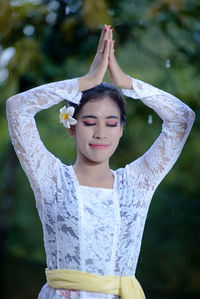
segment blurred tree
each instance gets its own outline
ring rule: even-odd
[[[199,114],[200,109],[198,96],[200,89],[199,81],[200,59],[200,23],[198,19],[200,4],[199,0],[163,0],[159,1],[135,0],[100,0],[96,1],[88,0],[0,0],[0,90],[1,94],[0,109],[0,215],[1,219],[0,234],[0,250],[2,298],[35,298],[43,282],[41,276],[37,280],[39,268],[44,268],[45,261],[41,228],[34,205],[33,195],[26,178],[19,165],[9,140],[5,110],[5,101],[11,95],[48,82],[77,77],[87,72],[95,51],[101,27],[105,23],[111,24],[115,29],[116,53],[121,66],[129,74],[166,90],[182,99],[196,111],[197,117],[191,134],[179,161],[156,192],[149,212],[138,269],[138,275],[144,286],[148,298],[167,298],[171,297],[196,298],[200,290],[199,277],[199,224],[200,220],[199,173],[200,140],[198,136],[200,119]],[[161,122],[156,114],[139,102],[128,101],[128,124],[118,150],[112,160],[113,168],[120,167],[141,155],[153,142],[160,132]],[[72,139],[66,137],[65,133],[58,121],[58,106],[36,114],[36,118],[41,137],[48,149],[66,163],[71,164],[75,157]],[[36,273],[34,277],[35,284],[25,288],[19,280],[13,281],[11,272],[16,269],[12,266],[16,261],[19,273],[25,278],[30,273]]]

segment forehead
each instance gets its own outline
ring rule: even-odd
[[[98,117],[105,117],[111,115],[120,116],[120,110],[118,106],[111,98],[107,97],[102,97],[104,98],[96,99],[92,100],[86,103],[82,108],[80,112],[79,116],[83,116],[87,114],[94,115]]]

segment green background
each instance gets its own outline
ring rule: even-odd
[[[46,83],[84,75],[88,70],[95,52],[102,24],[111,24],[114,29],[114,38],[116,42],[116,56],[123,70],[132,76],[154,85],[175,95],[191,107],[196,113],[196,119],[192,130],[181,155],[174,167],[161,184],[154,195],[147,219],[137,271],[137,277],[143,286],[147,299],[188,298],[200,298],[200,203],[199,192],[200,140],[199,136],[200,122],[199,106],[200,83],[200,21],[199,17],[200,1],[172,0],[149,1],[145,0],[97,0],[62,0],[56,1],[0,0],[0,7],[0,261],[1,267],[0,276],[1,298],[12,299],[35,298],[45,281],[44,271],[45,263],[41,225],[36,211],[34,197],[28,181],[19,164],[10,142],[5,111],[5,102],[8,97],[25,90]],[[111,167],[115,169],[121,167],[142,155],[151,145],[158,136],[161,129],[161,121],[155,113],[139,101],[127,99],[128,123],[118,149],[111,162]],[[75,160],[75,145],[59,122],[58,113],[62,103],[35,115],[41,137],[47,148],[65,163],[70,164]],[[109,81],[108,74],[104,80]],[[152,125],[148,120],[152,117]]]

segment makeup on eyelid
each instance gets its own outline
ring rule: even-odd
[[[110,122],[106,122],[106,126],[117,127],[118,126],[118,122],[114,121],[108,121]],[[90,126],[96,125],[96,122],[87,120],[88,121],[82,121],[82,123],[86,125],[87,127],[87,125]]]

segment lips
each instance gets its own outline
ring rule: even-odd
[[[109,147],[109,145],[107,144],[89,144],[91,148],[98,149],[105,149]]]

